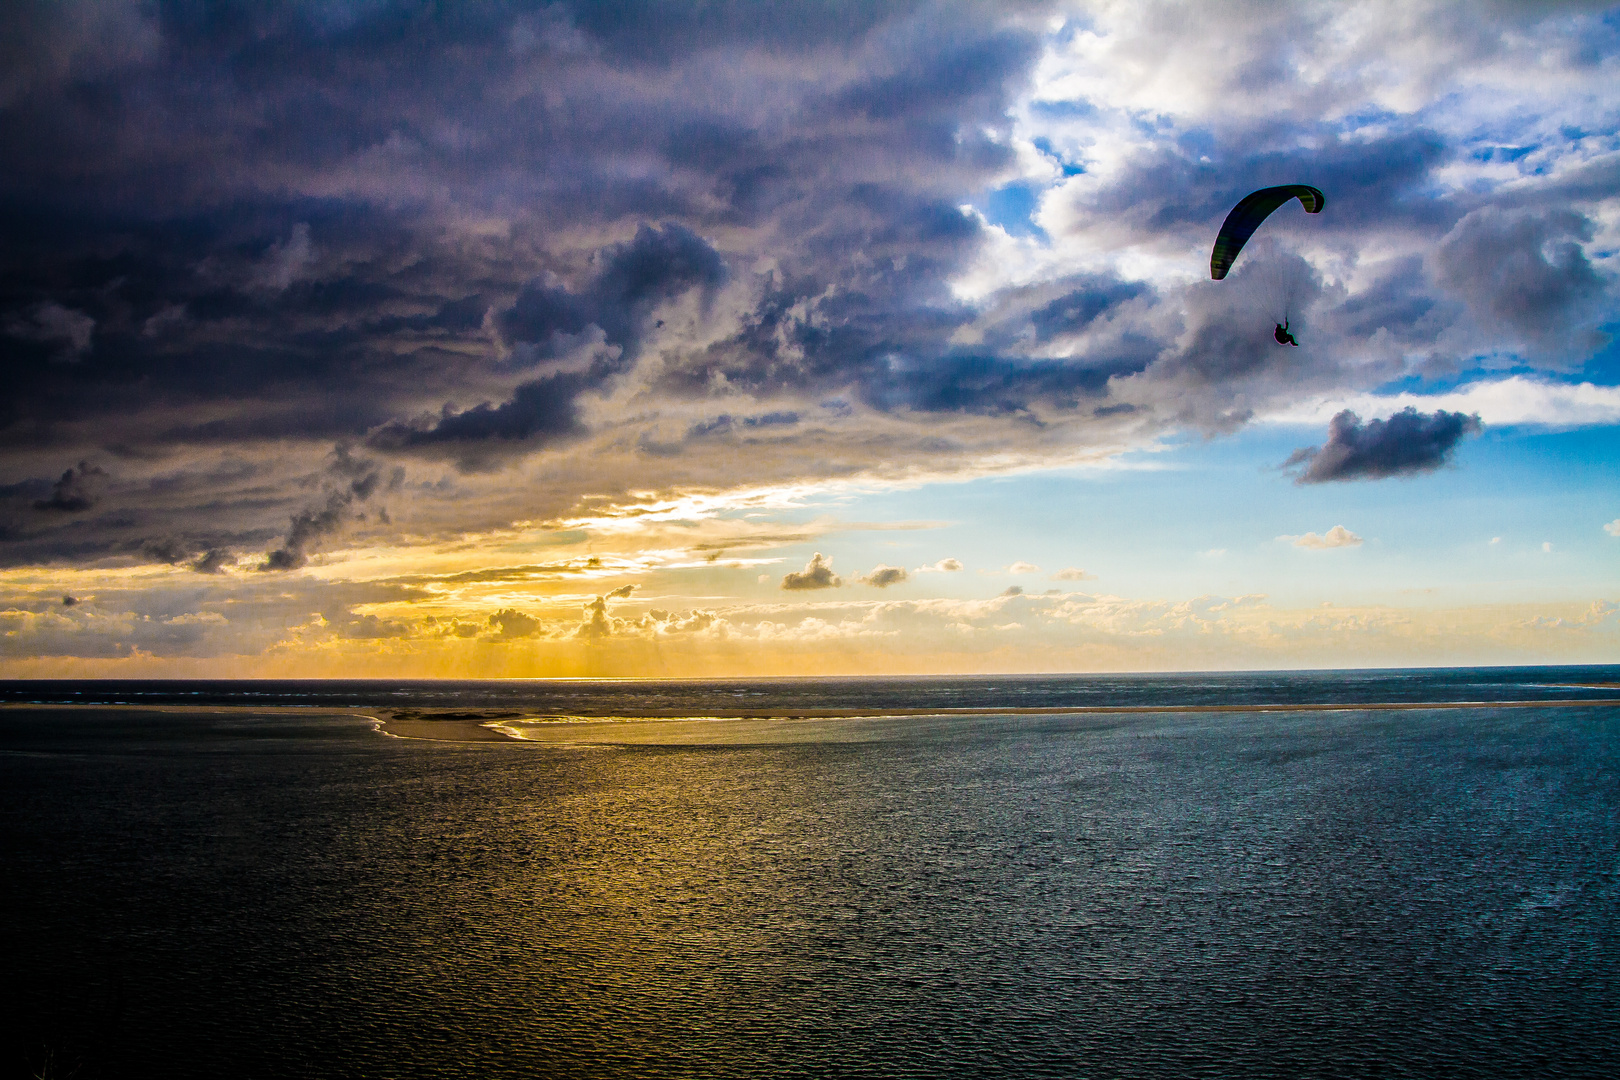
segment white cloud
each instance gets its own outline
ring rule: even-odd
[[[945,558],[938,560],[935,564],[918,567],[914,572],[919,573],[942,572],[957,572],[963,570],[963,564],[955,558]]]
[[[1040,572],[1040,567],[1034,564],[1022,561],[1016,561],[1005,568],[1007,573],[1016,574],[1031,574]]]
[[[1551,541],[1545,541],[1541,546],[1541,550],[1545,553],[1551,553],[1553,550],[1553,545]]]
[[[1603,530],[1611,536],[1620,537],[1620,517],[1608,523],[1603,526]]]
[[[1410,406],[1425,414],[1440,410],[1478,415],[1486,425],[1501,426],[1523,425],[1554,428],[1569,428],[1620,423],[1620,386],[1599,386],[1591,383],[1567,384],[1515,375],[1504,379],[1474,382],[1447,393],[1379,395],[1370,393],[1324,396],[1300,402],[1258,418],[1269,423],[1319,426],[1346,408],[1367,419],[1384,419]]]
[[[1279,536],[1279,540],[1291,542],[1294,546],[1308,549],[1317,550],[1359,546],[1364,542],[1362,537],[1358,536],[1341,525],[1336,525],[1322,535],[1310,532],[1300,536]]]
[[[1068,567],[1051,575],[1051,580],[1062,581],[1077,581],[1094,580],[1096,576],[1076,567]]]

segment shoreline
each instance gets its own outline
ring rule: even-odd
[[[498,710],[473,711],[389,709],[360,712],[350,708],[284,705],[172,705],[17,702],[0,704],[0,710],[104,710],[233,715],[248,712],[313,716],[341,716],[368,721],[376,734],[396,739],[460,743],[483,742],[575,743],[593,741],[579,738],[587,733],[600,736],[616,729],[622,737],[635,727],[653,726],[672,735],[677,727],[704,726],[728,721],[785,722],[967,716],[1191,714],[1195,713],[1368,712],[1471,709],[1620,708],[1620,698],[1538,700],[1401,702],[1036,706],[900,708],[875,711],[855,708],[730,713],[700,716],[685,714],[609,715],[600,716],[537,714]]]

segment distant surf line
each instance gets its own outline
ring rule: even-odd
[[[558,715],[519,718],[499,723],[554,724],[751,720],[871,719],[942,716],[1143,713],[1370,711],[1448,709],[1568,707],[1620,707],[1620,699],[1549,699],[1543,700],[1413,702],[1126,705],[1045,706],[985,706],[893,708],[879,710],[845,709],[814,709],[726,714]]]

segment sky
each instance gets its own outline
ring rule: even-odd
[[[730,2],[238,3],[20,0],[0,18],[0,677],[680,677],[1189,670],[1620,662],[1620,7],[1578,3]],[[1290,202],[1265,221],[1224,280],[1210,280],[1209,252],[1228,209],[1252,189],[1296,182],[1325,193],[1321,214]],[[1299,347],[1272,340],[1285,319]]]

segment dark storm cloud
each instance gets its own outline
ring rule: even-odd
[[[218,548],[208,548],[191,565],[191,569],[199,573],[210,574],[219,574],[224,572],[224,566],[233,559],[229,550]]]
[[[1273,120],[1257,131],[1235,123],[1233,131],[1188,131],[1177,141],[1139,154],[1104,187],[1084,199],[1088,213],[1150,234],[1191,229],[1212,239],[1224,217],[1243,196],[1261,187],[1305,182],[1328,192],[1332,218],[1305,217],[1296,202],[1282,207],[1266,224],[1267,233],[1322,228],[1324,220],[1336,228],[1374,224],[1385,226],[1414,221],[1448,225],[1456,214],[1420,191],[1435,167],[1446,162],[1453,151],[1439,134],[1424,130],[1395,130],[1371,139],[1308,123],[1278,127]]]
[[[67,469],[56,482],[49,497],[37,500],[33,504],[35,509],[45,511],[78,512],[90,509],[98,500],[98,487],[108,477],[105,471],[94,465],[81,461],[78,466]]]
[[[656,227],[640,226],[632,242],[602,252],[603,269],[580,294],[573,293],[561,285],[532,281],[519,294],[514,305],[499,316],[497,325],[509,341],[527,346],[534,356],[545,356],[555,337],[577,335],[594,325],[604,331],[607,342],[632,350],[638,343],[654,306],[695,288],[710,293],[725,283],[727,273],[721,255],[704,240],[676,222]]]
[[[1373,420],[1365,423],[1354,413],[1346,409],[1331,419],[1327,444],[1294,452],[1284,467],[1303,467],[1296,481],[1302,484],[1409,476],[1432,471],[1440,467],[1465,435],[1481,431],[1480,417],[1440,410],[1430,415],[1409,407],[1385,420]]]
[[[1222,69],[1214,107],[1199,115],[1075,98],[1022,111],[1017,98],[1081,26],[1054,33],[1045,4],[664,2],[419,4],[14,3],[0,14],[0,278],[0,564],[146,557],[217,574],[238,554],[269,551],[266,566],[292,568],[375,504],[361,477],[311,472],[330,445],[356,445],[428,473],[446,460],[471,473],[534,458],[548,479],[533,515],[561,514],[580,492],[657,486],[705,467],[720,485],[776,476],[836,457],[858,470],[867,421],[889,425],[884,462],[952,441],[942,428],[972,426],[991,454],[1043,437],[1182,423],[1220,430],[1244,422],[1262,400],[1395,371],[1409,356],[1463,358],[1502,344],[1501,328],[1566,361],[1590,343],[1609,285],[1587,243],[1597,211],[1570,207],[1614,194],[1617,173],[1603,158],[1536,174],[1544,136],[1465,146],[1455,117],[1393,112],[1319,40],[1327,9],[1265,8],[1233,20],[1188,7],[1108,30],[1132,63],[1180,65],[1179,34]],[[1300,180],[1329,192],[1319,219],[1286,207],[1266,228],[1282,250],[1246,252],[1222,292],[1105,269],[1116,246],[1200,249],[1233,201],[1255,186]],[[1040,195],[1028,148],[1053,165],[1052,277],[973,296],[956,288],[1000,238],[969,205],[1013,183]],[[1494,7],[1477,17],[1448,8],[1412,24],[1448,46],[1448,64],[1499,55],[1514,34],[1531,41],[1542,14]],[[509,484],[467,476],[465,502],[433,495],[431,532],[487,528],[516,519]],[[1249,285],[1267,265],[1293,268],[1304,348],[1287,357],[1269,345],[1270,311]],[[51,477],[77,460],[117,462],[102,492],[57,494]],[[1476,160],[1525,173],[1517,185],[1450,188],[1443,171]],[[1288,254],[1306,242],[1361,274],[1351,294]],[[261,469],[253,478],[214,479],[208,458],[239,454]],[[146,486],[129,464],[189,477],[185,491]],[[1570,50],[1543,53],[1560,72],[1601,72]],[[1346,359],[1371,340],[1379,361],[1362,372]],[[787,454],[818,439],[840,443],[838,453]],[[1076,129],[1027,135],[1021,117]],[[1395,255],[1381,268],[1362,256],[1387,240]],[[1575,46],[1609,56],[1595,27]],[[1303,87],[1307,60],[1334,73]],[[1099,169],[1088,151],[1127,146]],[[715,446],[761,445],[722,462]]]
[[[1033,312],[1030,317],[1038,341],[1045,341],[1082,330],[1111,308],[1123,302],[1143,295],[1148,289],[1142,282],[1127,282],[1092,274],[1079,283],[1077,287]]]
[[[297,569],[307,564],[309,554],[329,536],[338,532],[356,516],[355,506],[370,499],[385,483],[385,469],[376,462],[353,456],[348,447],[340,446],[331,455],[323,482],[324,501],[295,513],[282,546],[269,552],[259,569],[265,571],[285,571]],[[403,471],[396,466],[388,475],[387,484],[396,488],[403,479]]]
[[[866,401],[883,409],[907,408],[925,412],[960,412],[987,415],[1006,415],[1026,411],[1035,403],[1046,403],[1061,409],[1073,409],[1082,398],[1101,396],[1111,376],[1139,370],[1139,366],[1128,360],[1110,368],[1097,368],[1064,361],[1011,359],[979,355],[947,355],[914,359],[896,355],[888,366],[872,372],[863,388]]]
[[[58,347],[56,359],[77,360],[91,350],[95,319],[82,312],[69,309],[49,300],[36,305],[25,317],[13,317],[4,330],[12,337],[49,343]]]
[[[478,471],[588,435],[581,397],[606,391],[639,361],[664,305],[690,299],[703,311],[729,277],[768,251],[784,286],[740,318],[756,328],[693,360],[671,356],[664,386],[692,398],[728,376],[746,391],[813,392],[857,382],[881,408],[1024,409],[1016,361],[987,406],[971,399],[983,374],[968,361],[961,393],[934,391],[958,366],[944,340],[973,313],[946,298],[943,282],[976,247],[979,230],[956,206],[1013,156],[992,134],[1039,52],[1039,5],[811,4],[598,4],[315,7],[140,5],[66,17],[18,13],[9,26],[28,61],[10,69],[0,101],[0,150],[15,165],[0,176],[0,345],[16,363],[13,391],[0,405],[0,447],[59,440],[77,454],[115,443],[145,454],[279,442],[364,441],[374,452],[444,460]],[[173,562],[244,548],[288,518],[289,475],[279,498],[215,507],[212,533],[178,521],[145,522],[131,492],[119,535],[87,523],[77,551],[139,551]],[[352,511],[341,490],[300,508],[267,566],[295,566]],[[756,352],[772,310],[826,295],[821,331],[777,338],[797,353],[790,359]],[[883,358],[897,348],[912,360],[896,369]]]
[[[469,470],[487,462],[498,449],[477,444],[504,443],[516,449],[545,445],[581,432],[574,399],[596,382],[580,374],[560,374],[518,385],[510,399],[498,405],[485,402],[461,412],[447,406],[438,418],[430,417],[413,423],[391,422],[373,432],[367,442],[379,450],[407,450],[449,445]]]
[[[602,252],[602,271],[578,294],[557,283],[531,281],[494,323],[521,367],[533,366],[579,348],[581,338],[594,331],[608,348],[588,357],[586,371],[563,371],[517,385],[508,401],[498,404],[487,402],[459,411],[447,406],[439,416],[386,424],[371,434],[369,444],[378,449],[409,450],[448,445],[465,467],[475,468],[503,450],[518,452],[558,441],[582,432],[574,403],[581,392],[597,387],[636,359],[643,334],[657,305],[696,289],[707,298],[726,281],[726,269],[719,253],[697,235],[675,222],[658,227],[641,226],[632,241]]]

